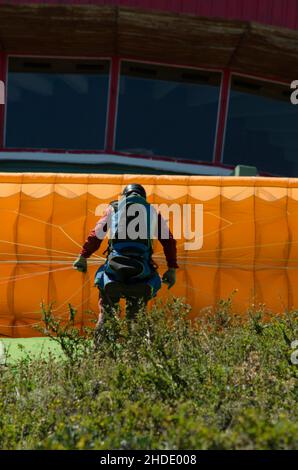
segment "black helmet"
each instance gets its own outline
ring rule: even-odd
[[[122,194],[123,196],[127,196],[133,193],[136,193],[142,197],[146,199],[146,192],[143,186],[139,184],[128,184],[123,190]]]

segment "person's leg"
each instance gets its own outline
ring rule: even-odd
[[[98,324],[103,324],[106,319],[110,318],[113,314],[118,305],[119,299],[118,297],[108,297],[104,291],[103,291],[99,293],[99,300],[98,304],[99,308],[99,313]]]
[[[156,296],[157,293],[161,287],[161,280],[159,275],[156,270],[147,282],[143,283],[137,283],[133,285],[126,286],[125,295],[127,300],[126,305],[126,317],[130,320],[134,320],[137,314],[140,309],[146,307],[150,299]]]
[[[149,300],[150,299],[145,296],[143,297],[138,297],[140,298],[132,297],[127,297],[126,300],[126,316],[127,320],[135,320],[137,314],[140,310],[145,308],[146,307]]]
[[[151,290],[149,285],[141,283],[139,284],[131,285],[127,286],[125,290],[126,306],[126,318],[129,320],[134,320],[139,310],[146,307],[147,304],[151,297]]]
[[[99,308],[99,315],[94,334],[95,345],[97,349],[104,334],[104,330],[105,330],[104,326],[106,321],[114,314],[118,307],[120,299],[118,292],[117,285],[113,285],[112,283],[104,289],[99,289],[99,300],[98,304]]]

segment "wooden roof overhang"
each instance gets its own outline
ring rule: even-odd
[[[153,12],[114,6],[82,5],[48,5],[38,4],[16,5],[4,5],[0,4],[0,49],[10,54],[24,54],[66,56],[91,56],[95,57],[112,56],[128,57],[134,59],[194,66],[201,66],[219,68],[227,68],[244,73],[290,81],[298,79],[298,31],[250,22],[218,19],[171,13]]]

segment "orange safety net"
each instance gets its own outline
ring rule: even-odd
[[[201,230],[203,245],[195,250],[185,250],[185,237],[178,240],[178,261],[180,268],[177,273],[177,285],[169,292],[164,285],[159,296],[175,295],[185,297],[192,306],[192,315],[196,316],[207,307],[214,306],[219,299],[228,297],[234,289],[238,290],[234,300],[234,310],[243,313],[252,302],[260,302],[276,313],[298,306],[298,179],[177,176],[36,174],[12,174],[2,173],[0,177],[0,208],[1,212],[0,237],[0,336],[25,337],[40,335],[33,327],[41,322],[40,302],[55,302],[54,313],[62,318],[66,315],[69,302],[78,310],[77,318],[78,326],[88,324],[88,310],[97,311],[97,290],[93,285],[94,272],[104,259],[103,254],[107,244],[103,243],[99,251],[88,262],[88,274],[80,274],[71,267],[89,231],[99,218],[95,213],[99,204],[104,204],[116,199],[126,184],[137,182],[144,185],[151,203],[179,204],[181,208],[190,203],[193,216],[197,204],[203,207],[203,226],[195,227],[195,231]],[[167,269],[161,245],[155,240],[154,245],[155,253],[154,258],[161,274]],[[170,217],[170,225],[173,230],[173,221]]]

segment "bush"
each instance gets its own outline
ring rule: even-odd
[[[206,312],[195,320],[189,320],[190,307],[177,298],[165,305],[157,304],[149,314],[142,310],[133,324],[117,317],[111,319],[107,324],[100,350],[96,353],[92,345],[90,331],[80,332],[75,329],[75,311],[71,308],[67,325],[57,324],[50,308],[43,306],[44,332],[60,343],[65,353],[65,359],[54,358],[35,360],[27,359],[2,369],[0,377],[0,449],[251,449],[294,449],[298,447],[297,367],[291,363],[291,342],[298,338],[298,312],[292,312],[264,323],[265,310],[263,306],[252,307],[245,318],[231,315],[231,299],[220,302],[215,312]]]

